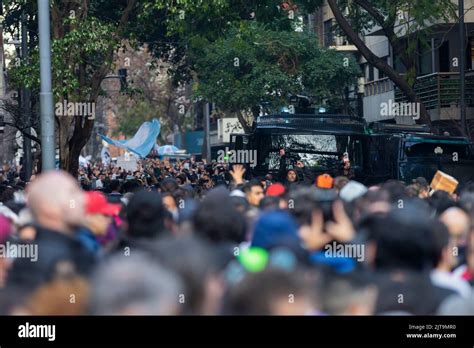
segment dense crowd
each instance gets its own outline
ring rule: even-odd
[[[0,174],[0,314],[65,315],[95,314],[130,315],[183,315],[187,314],[276,315],[367,315],[376,314],[395,315],[474,314],[474,183],[462,183],[453,194],[430,188],[430,178],[420,178],[408,183],[392,180],[368,187],[351,179],[351,175],[333,177],[328,174],[312,177],[300,162],[292,169],[281,168],[280,172],[252,178],[243,165],[185,160],[144,159],[133,172],[114,165],[93,164],[80,168],[77,179],[60,170],[34,175],[26,185],[18,168],[4,167]]]

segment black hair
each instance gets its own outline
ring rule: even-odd
[[[128,235],[131,237],[144,238],[152,238],[164,233],[165,231],[165,226],[166,210],[162,203],[161,195],[155,192],[149,192],[142,190],[132,196],[126,210],[126,219],[128,223]]]
[[[252,187],[258,186],[262,188],[263,190],[263,186],[259,179],[253,179],[244,184],[243,189],[243,190],[245,193],[250,192]]]
[[[121,186],[119,181],[115,179],[114,179],[110,181],[109,185],[109,189],[112,191],[120,191],[120,186]]]
[[[232,201],[229,198],[229,193],[224,188],[218,188],[211,191],[204,199],[198,207],[195,212],[192,220],[195,233],[200,236],[213,242],[226,242],[239,243],[244,241],[246,226],[244,217],[239,212]]]
[[[438,190],[433,193],[427,200],[429,204],[434,210],[438,216],[442,214],[443,212],[452,207],[456,207],[457,203],[450,197],[449,193],[446,192],[441,190]]]
[[[228,315],[270,315],[275,314],[272,306],[277,300],[284,299],[288,301],[290,293],[296,298],[300,298],[305,294],[310,298],[308,285],[301,277],[300,272],[289,272],[275,268],[270,268],[258,273],[250,273],[246,275],[244,279],[234,286],[230,291],[224,304],[223,314]]]
[[[385,218],[377,221],[372,227],[376,242],[377,249],[376,250],[375,265],[376,269],[407,269],[417,271],[421,271],[433,268],[432,266],[434,243],[434,238],[431,230],[435,220],[429,217],[429,213],[412,203],[407,201],[403,209],[395,209],[388,213]]]
[[[433,267],[437,267],[437,266],[441,260],[442,256],[443,249],[449,245],[450,235],[447,227],[440,221],[436,220],[437,221],[433,221],[432,229],[433,233],[433,242],[432,257]]]

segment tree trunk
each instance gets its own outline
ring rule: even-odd
[[[79,157],[82,150],[87,143],[90,138],[93,129],[94,121],[87,118],[86,117],[84,121],[82,117],[76,117],[74,121],[74,132],[71,138],[68,143],[68,154],[67,171],[76,178],[78,172],[79,166]]]
[[[59,150],[60,168],[68,172],[68,166],[70,154],[69,147],[69,135],[72,119],[72,117],[64,116],[57,116],[58,124],[58,132]]]
[[[248,125],[241,111],[237,111],[236,114],[239,121],[243,128],[245,133],[247,134],[251,132],[252,128]]]
[[[337,0],[328,0],[328,3],[339,25],[344,32],[350,39],[368,62],[369,63],[385,73],[392,81],[404,94],[410,102],[417,102],[420,106],[420,117],[417,121],[417,123],[423,123],[427,125],[431,128],[431,119],[423,103],[421,102],[413,89],[403,77],[389,65],[372,52],[353,29],[348,21],[347,21],[338,7]]]

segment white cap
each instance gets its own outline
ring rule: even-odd
[[[236,190],[233,190],[230,194],[231,197],[241,197],[245,198],[246,196],[244,192],[238,189],[234,189]]]
[[[356,181],[349,181],[341,190],[339,194],[340,198],[344,201],[346,202],[350,202],[362,196],[368,191],[367,187],[360,183]]]

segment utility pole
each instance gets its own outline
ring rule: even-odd
[[[5,93],[5,82],[3,70],[4,66],[4,56],[3,33],[3,2],[4,1],[0,0],[0,105],[3,104],[3,100]],[[3,112],[0,111],[0,136],[4,131],[4,117]],[[3,145],[3,135],[0,141],[0,147],[2,148],[2,152],[5,151],[5,147]],[[4,153],[0,153],[0,158],[3,162],[4,157]]]
[[[464,136],[469,136],[468,129],[466,121],[465,94],[465,61],[466,57],[465,48],[465,35],[464,12],[464,0],[459,0],[459,12],[460,50],[460,57],[459,61],[460,77],[460,120],[461,124],[462,132]]]
[[[28,136],[30,135],[31,115],[30,107],[31,93],[29,89],[23,86],[21,95],[23,119],[25,127],[23,135],[23,163],[24,171],[25,179],[24,177],[25,182],[29,182],[32,172],[31,140]],[[23,8],[21,16],[22,37],[21,42],[21,54],[22,64],[27,64],[28,56],[28,34],[26,20],[26,13]]]
[[[204,114],[205,122],[205,145],[206,159],[208,163],[211,163],[211,154],[210,133],[210,105],[207,101],[205,104]]]
[[[38,23],[39,41],[40,63],[40,106],[41,130],[42,172],[49,171],[55,169],[55,138],[53,106],[52,81],[51,72],[51,56],[50,25],[49,0],[38,0]]]

